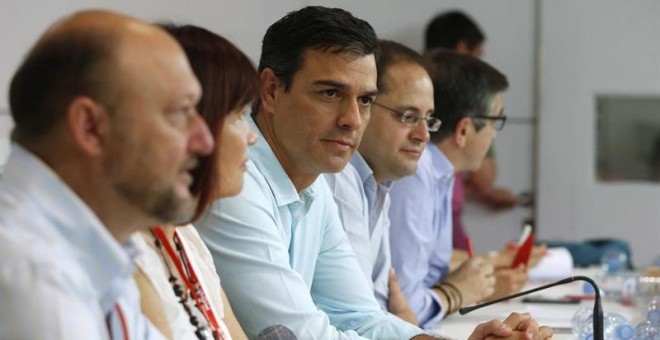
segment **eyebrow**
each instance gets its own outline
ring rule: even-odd
[[[311,83],[315,86],[319,86],[318,85],[334,87],[342,90],[346,90],[350,87],[347,84],[332,80],[318,80]],[[378,95],[380,91],[376,90],[370,90],[372,91],[367,91],[361,94],[361,96],[366,96],[373,97]]]
[[[404,107],[398,108],[400,107],[393,107],[403,112],[408,111],[412,111],[421,113],[428,116],[432,116],[435,111],[433,108],[433,110],[429,110],[425,112],[421,112],[423,111],[418,108],[413,106],[406,106],[408,107]]]
[[[362,94],[362,96],[373,97],[377,96],[380,92],[377,90],[371,90],[373,91],[368,91]]]

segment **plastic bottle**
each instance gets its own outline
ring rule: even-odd
[[[578,309],[573,316],[571,320],[571,327],[573,335],[577,339],[581,339],[581,334],[584,330],[583,325],[587,320],[588,318],[591,323],[590,318],[593,312],[593,307],[589,307],[583,306]]]
[[[660,296],[652,297],[649,302],[643,305],[642,310],[642,316],[646,316],[646,320],[642,321],[634,330],[634,339],[645,340],[660,340]]]
[[[626,318],[618,314],[614,313],[607,313],[604,317],[604,340],[621,340],[632,339],[634,330]]]
[[[635,328],[634,333],[633,340],[660,340],[660,325],[652,323],[652,322],[647,320],[642,322]]]
[[[660,325],[660,296],[653,296],[648,303],[644,304],[642,311],[642,316],[645,316],[647,321],[649,321],[654,324]]]
[[[607,275],[613,275],[623,271],[626,267],[628,260],[628,255],[624,251],[616,249],[612,249],[605,252],[601,258],[601,265],[603,272]]]
[[[593,340],[593,315],[589,315],[583,322],[580,329],[578,330],[578,334],[576,338],[580,340]]]
[[[604,315],[603,326],[603,334],[605,340],[625,340],[632,339],[633,337],[634,330],[627,320],[621,315],[613,313],[607,313]],[[585,318],[583,314],[578,317],[578,313],[574,316],[576,323],[573,333],[576,339],[583,340],[593,340],[593,317],[590,312]],[[582,318],[582,322],[579,322],[580,318]]]
[[[599,285],[603,292],[603,298],[615,301],[619,301],[623,296],[624,283],[628,275],[624,271],[626,268],[628,260],[628,256],[624,251],[617,249],[610,249],[604,253],[600,260],[601,260],[601,274],[599,278]]]

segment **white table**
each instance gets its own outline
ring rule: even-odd
[[[564,329],[570,326],[570,320],[577,309],[584,305],[593,308],[593,300],[587,300],[577,304],[534,304],[521,302],[522,298],[516,299],[482,308],[466,315],[453,314],[443,320],[433,332],[454,339],[466,339],[472,332],[477,324],[496,319],[501,321],[512,312],[530,312],[541,324],[560,328],[555,330],[554,339],[574,339],[569,329]],[[581,294],[583,282],[574,282],[568,284],[551,288],[534,294],[549,297],[560,297],[570,294]],[[639,312],[637,308],[624,306],[619,303],[612,301],[603,300],[603,308],[605,312],[617,312],[635,323],[639,320]],[[574,274],[593,277],[594,270],[577,269]],[[547,283],[531,283],[524,289],[529,289]]]

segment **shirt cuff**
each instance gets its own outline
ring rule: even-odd
[[[418,317],[420,323],[420,327],[425,330],[429,330],[435,328],[445,315],[446,313],[446,309],[437,293],[433,289],[427,288],[429,296],[433,299],[428,309],[422,311]]]

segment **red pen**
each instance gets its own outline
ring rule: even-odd
[[[471,257],[474,255],[473,247],[472,242],[470,237],[466,237],[466,244],[468,256]]]

